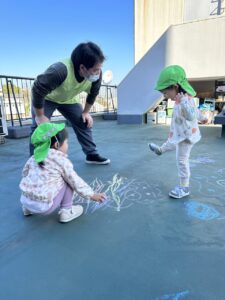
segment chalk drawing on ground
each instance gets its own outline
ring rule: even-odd
[[[220,176],[221,176],[225,177],[225,168],[221,168],[217,170],[216,173]]]
[[[186,296],[189,295],[189,291],[187,290],[185,291],[184,291],[176,293],[170,294],[166,294],[160,297],[158,297],[154,300],[179,300],[184,299],[186,298],[187,300]]]
[[[219,180],[218,179],[217,184],[225,188],[225,180]]]
[[[208,205],[201,203],[197,201],[187,201],[184,203],[186,212],[188,216],[196,218],[202,220],[213,220],[215,219],[220,220],[225,219],[225,216],[221,215],[220,212],[210,205]]]
[[[212,198],[213,197],[217,199],[221,200],[225,198],[225,184],[224,175],[215,170],[215,172],[208,176],[202,175],[195,175],[191,176],[191,181],[190,179],[191,185],[191,189],[197,191],[202,195],[208,198]]]
[[[121,177],[119,174],[115,174],[110,181],[104,182],[96,178],[90,185],[94,191],[98,193],[103,192],[106,194],[107,198],[103,203],[99,203],[89,200],[87,200],[76,194],[73,201],[77,204],[85,204],[84,212],[85,214],[90,213],[94,213],[97,209],[105,210],[107,207],[119,212],[122,209],[128,208],[134,204],[137,203],[145,205],[151,204],[152,202],[162,200],[164,196],[161,191],[159,185],[142,181],[135,179],[129,179],[125,177]]]
[[[194,158],[189,159],[190,166],[191,168],[194,167],[198,166],[200,164],[206,165],[207,164],[213,164],[215,163],[215,159],[211,158],[209,154],[205,153],[207,154],[203,154],[200,156],[198,156]]]

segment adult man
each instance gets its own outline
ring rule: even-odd
[[[32,90],[33,118],[32,133],[36,126],[44,122],[49,122],[49,120],[56,109],[70,122],[72,126],[83,151],[86,155],[86,163],[95,164],[109,164],[110,160],[99,155],[92,137],[92,130],[93,120],[89,112],[100,90],[102,74],[101,68],[105,58],[100,48],[92,42],[79,44],[73,51],[70,59],[66,59],[52,65],[42,74],[38,76],[33,85]],[[79,102],[79,94],[82,92],[87,92],[87,96],[84,109]],[[33,151],[32,144],[30,148],[32,155]]]

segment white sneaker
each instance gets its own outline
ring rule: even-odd
[[[157,145],[153,143],[149,143],[148,145],[151,151],[153,151],[155,154],[160,155],[162,154],[162,152],[161,148]]]
[[[62,208],[59,213],[60,214],[59,221],[64,223],[69,222],[83,214],[83,207],[80,205],[74,205],[70,208]]]
[[[180,199],[189,195],[190,194],[189,189],[189,187],[184,187],[179,186],[175,187],[171,192],[170,190],[169,196],[176,199]]]
[[[23,206],[22,205],[22,209],[24,216],[28,216],[32,215],[32,212],[31,212],[26,208]]]

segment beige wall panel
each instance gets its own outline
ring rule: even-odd
[[[225,73],[225,31],[225,17],[217,17],[204,20],[187,23],[179,25],[172,26],[167,33],[168,38],[168,42],[166,56],[166,65],[177,64],[183,66],[187,73],[189,78],[197,79],[200,78],[215,78],[224,77]]]
[[[182,23],[183,19],[183,10],[184,0],[134,0],[135,20],[135,63],[137,63],[140,59],[158,39],[167,29],[171,24],[175,24]]]

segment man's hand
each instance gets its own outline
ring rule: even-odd
[[[37,116],[36,115],[35,120],[38,126],[39,125],[42,123],[49,122],[51,121],[44,115],[40,115],[42,116]]]
[[[87,127],[90,128],[93,126],[93,119],[89,113],[87,113],[83,112],[82,114],[82,118],[84,123],[87,123]]]

